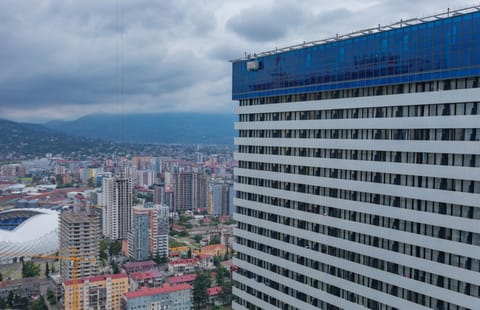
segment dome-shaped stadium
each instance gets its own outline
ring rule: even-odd
[[[13,209],[0,212],[0,263],[6,263],[13,262],[22,256],[29,257],[37,255],[45,255],[55,253],[59,247],[58,233],[59,219],[59,213],[55,211],[46,209]]]

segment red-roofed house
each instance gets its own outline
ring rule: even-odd
[[[181,276],[176,276],[167,278],[167,282],[171,285],[177,285],[186,283],[192,285],[194,280],[197,278],[197,274],[189,274]]]
[[[189,273],[194,272],[196,268],[200,268],[200,264],[198,259],[194,258],[189,258],[191,259],[183,259],[173,260],[169,261],[168,265],[168,269],[169,273],[174,274],[178,274]]]
[[[165,278],[164,274],[158,271],[152,270],[154,271],[138,272],[133,272],[129,274],[130,280],[130,290],[133,291],[137,290],[141,287],[160,287],[163,283],[164,278]]]
[[[125,271],[130,274],[132,272],[144,272],[153,270],[157,270],[157,264],[152,260],[147,260],[149,261],[133,262],[128,262],[124,264],[122,266]]]
[[[181,284],[173,286],[165,283],[162,287],[152,288],[148,288],[144,287],[137,291],[125,293],[122,302],[122,309],[128,310],[141,309],[192,309],[192,287],[188,284]]]
[[[220,286],[216,286],[207,289],[207,293],[209,298],[209,303],[217,306],[219,305],[223,305],[222,296],[221,297],[222,287]]]

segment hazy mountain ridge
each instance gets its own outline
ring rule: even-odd
[[[82,137],[73,137],[56,131],[39,124],[19,123],[8,120],[0,119],[0,159],[4,156],[14,154],[27,156],[43,156],[47,153],[62,154],[90,151],[92,152],[100,150],[110,149],[113,146],[108,142]]]
[[[235,115],[229,114],[209,114],[187,113],[165,113],[161,114],[144,114],[124,115],[102,114],[88,115],[73,121],[53,121],[43,124],[48,128],[71,135],[93,138],[97,138],[109,141],[139,143],[178,144],[233,144],[233,138],[235,135],[233,124],[235,120]]]

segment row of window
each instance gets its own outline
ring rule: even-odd
[[[480,234],[467,231],[438,226],[388,217],[354,211],[345,210],[323,206],[319,208],[322,215],[360,223],[401,231],[448,240],[473,245],[480,246]],[[321,225],[315,223],[297,219],[293,217],[286,217],[274,214],[241,207],[237,207],[237,213],[243,214],[249,216],[278,223],[311,231],[318,231]]]
[[[284,130],[280,129],[268,130],[261,129],[239,130],[239,138],[286,138],[291,139],[295,138],[306,139],[347,139],[390,140],[415,140],[438,141],[480,141],[480,128],[440,128],[436,129],[320,129]]]
[[[318,251],[324,254],[343,259],[377,269],[381,270],[435,286],[453,291],[470,296],[479,297],[480,291],[480,287],[477,285],[424,271],[390,262],[374,257],[360,254],[346,250],[310,241],[297,237],[291,236],[285,237],[285,234],[267,229],[260,228],[256,226],[248,225],[240,223],[239,227],[243,227],[243,230],[259,234],[263,236]],[[259,251],[264,252],[283,259],[290,260],[303,266],[317,270],[328,271],[322,270],[322,265],[326,265],[316,260],[302,256],[297,253],[293,253],[251,240],[239,238],[237,242],[238,243]],[[438,259],[447,259],[451,254],[443,254],[437,251]],[[413,248],[419,248],[417,252],[422,252],[423,248],[414,246]],[[241,256],[237,255],[238,259]]]
[[[369,107],[344,109],[318,110],[287,112],[278,112],[247,114],[239,114],[239,122],[285,121],[292,120],[318,120],[341,119],[385,118],[443,116],[456,115],[454,116],[467,115],[476,115],[480,113],[479,102],[462,102],[460,103],[432,104],[428,105],[391,106],[383,107]]]
[[[264,164],[255,162],[253,163],[241,162],[238,167],[255,170],[294,174],[327,178],[349,180],[364,182],[386,184],[390,184],[420,188],[434,189],[468,193],[480,193],[480,181],[446,178],[420,176],[377,172],[314,167],[309,166],[283,165]],[[286,185],[282,187],[279,181],[238,176],[243,184],[256,185],[280,189],[293,186]],[[316,193],[317,189],[311,185],[302,184],[298,184],[298,186],[293,188],[300,192]]]
[[[411,204],[414,202],[407,200],[409,198],[373,193],[311,185],[307,185],[302,183],[285,182],[273,180],[238,176],[238,181],[242,184],[258,186],[262,187],[308,194],[318,196],[323,196],[370,203],[402,208],[407,204]],[[436,204],[426,201],[425,203],[421,202],[415,202],[412,209],[434,212],[438,211],[439,214],[446,214],[450,215],[457,214],[461,214],[465,217],[470,218],[480,219],[480,208],[473,207],[463,214],[464,209],[460,208],[447,213],[447,203],[438,202],[438,208],[435,208]],[[439,179],[439,189],[447,190],[451,185],[450,189],[457,185],[457,181],[460,189],[467,189],[466,193],[472,193],[480,187],[480,182],[476,181],[468,181],[446,179]],[[425,185],[438,183],[432,180],[436,178],[424,177],[418,177],[399,175],[399,178],[395,177],[389,180],[394,184],[402,182],[407,186],[413,186],[414,180],[423,179],[428,181]],[[365,172],[366,176],[372,173]],[[436,190],[438,185],[435,185]]]
[[[335,90],[289,95],[285,95],[245,99],[239,101],[240,106],[244,106],[294,102],[348,98],[398,94],[411,93],[428,92],[448,90],[475,88],[479,88],[479,77],[469,77],[466,78],[439,80],[391,85],[387,85],[371,87],[366,87],[349,89]]]
[[[418,164],[441,165],[465,167],[480,167],[480,155],[468,154],[435,153],[419,152],[405,152],[387,151],[365,150],[334,149],[318,148],[275,147],[263,146],[254,146],[240,145],[238,151],[241,153],[267,155],[273,155],[294,156],[339,159],[352,160],[375,161]]]
[[[267,221],[274,221],[287,227],[295,225],[294,227],[318,233],[329,235],[340,238],[377,247],[383,248],[383,246],[388,249],[408,255],[414,256],[447,264],[473,271],[480,272],[480,260],[475,258],[453,254],[426,248],[420,252],[414,248],[418,247],[407,243],[396,243],[396,241],[345,230],[316,223],[304,221],[298,221],[288,220],[284,217],[280,218],[277,215],[267,216]],[[438,227],[434,229],[432,226],[431,233],[443,237],[448,237],[454,240],[470,242],[468,234],[462,234],[456,229],[454,237],[452,229],[447,232],[447,228]],[[406,231],[418,233],[418,226],[411,224],[407,225],[405,223],[403,227]],[[375,215],[371,215],[367,218],[365,218],[365,222],[372,224],[379,219]],[[237,212],[249,213],[240,207],[237,207]],[[301,246],[306,246],[309,241],[304,240]],[[285,238],[289,239],[294,237],[286,235]],[[257,195],[258,196],[249,198],[256,198],[263,195]],[[245,200],[257,201],[253,199],[247,199]],[[395,219],[392,220],[392,228]],[[400,229],[400,224],[398,221],[398,226]],[[472,236],[472,244],[473,242],[473,234]]]
[[[373,244],[373,246],[393,251],[427,259],[469,270],[480,272],[480,267],[478,259],[461,256],[409,244],[369,235],[311,222],[300,220],[289,219],[285,217],[275,215],[268,213],[264,220],[317,233],[345,239],[355,242],[362,243]],[[426,230],[430,227],[432,236],[436,234],[441,237],[445,238],[448,233],[451,239],[453,230],[441,227],[434,227],[430,225]],[[320,246],[319,243],[313,242],[292,236],[286,239],[301,239],[298,244],[303,247],[307,247],[318,251]],[[408,232],[417,233],[417,225],[412,225],[412,222],[403,221],[403,229]],[[253,210],[246,208],[238,208],[238,213],[248,216],[248,212]],[[401,224],[391,220],[392,223],[398,224],[398,228],[393,228],[399,230]],[[463,240],[457,239],[465,242],[467,237],[464,233]],[[370,216],[370,219],[376,220],[376,216]],[[265,233],[263,229],[258,230],[261,234]],[[253,232],[257,232],[256,228]],[[458,233],[460,231],[454,230]]]
[[[430,307],[437,305],[440,300],[391,284],[372,278],[319,262],[303,256],[285,251],[275,249],[279,253],[279,257],[297,264],[308,267],[339,278],[358,284],[422,305]],[[342,293],[341,289],[333,290],[329,290],[328,284],[317,279],[279,266],[270,262],[240,252],[237,257],[240,259],[264,269],[271,271],[312,287],[320,289],[334,295],[348,300],[352,302],[357,302],[358,295],[347,291]],[[460,289],[471,291],[471,285],[458,281],[431,274],[430,282],[441,284],[445,284],[447,289],[458,291]],[[269,285],[268,286],[278,290],[282,286],[275,284],[276,282],[258,275],[253,274],[253,278]],[[248,240],[240,240],[244,245],[254,249],[268,246]],[[308,301],[307,296],[312,297],[305,294],[295,297],[303,301]],[[451,304],[449,309],[462,309],[464,308]],[[380,306],[387,306],[379,304],[370,309],[384,309]],[[455,286],[460,284],[462,287],[455,290]],[[477,295],[479,287],[475,287]],[[409,276],[406,272],[405,277]],[[272,247],[267,247],[273,249]]]

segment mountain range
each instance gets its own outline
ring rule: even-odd
[[[164,113],[160,114],[142,114],[124,115],[102,114],[88,115],[72,121],[52,121],[42,124],[47,128],[73,136],[79,136],[117,142],[142,143],[165,144],[233,144],[233,138],[235,134],[233,124],[236,118],[234,114],[211,114],[177,113]]]
[[[0,119],[0,160],[5,159],[10,159],[29,158],[37,156],[45,156],[46,153],[61,154],[96,154],[102,151],[111,152],[115,150],[128,150],[125,146],[116,145],[102,140],[82,137],[73,137],[63,133],[57,132],[44,126],[39,124],[19,123],[7,120]]]

